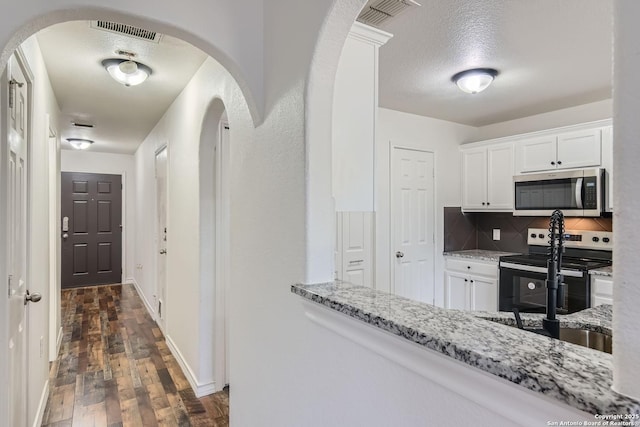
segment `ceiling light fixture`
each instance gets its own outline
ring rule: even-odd
[[[126,59],[118,58],[110,58],[102,61],[102,63],[113,79],[128,87],[138,85],[144,82],[152,73],[151,68],[141,63],[134,61],[130,58]]]
[[[452,77],[452,81],[463,91],[467,93],[474,94],[481,92],[487,88],[498,74],[497,70],[490,68],[477,68],[475,69],[466,70],[456,74]]]
[[[94,143],[94,141],[92,140],[81,138],[68,138],[66,139],[74,149],[83,150],[87,149],[90,145]]]

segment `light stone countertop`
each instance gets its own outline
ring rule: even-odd
[[[518,329],[504,324],[515,324],[512,313],[467,312],[445,309],[364,287],[338,281],[330,283],[311,285],[292,285],[291,292],[378,328],[497,376],[583,411],[594,414],[640,414],[640,402],[611,391],[613,363],[612,355]],[[566,316],[558,316],[563,327],[586,328],[610,334],[612,309],[611,305],[603,305]],[[522,314],[525,326],[540,327],[542,314]]]
[[[451,251],[446,251],[442,254],[445,256],[477,260],[498,262],[501,256],[513,255],[518,254],[513,252],[503,252],[499,251],[476,249],[471,250]]]

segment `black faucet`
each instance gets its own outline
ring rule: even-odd
[[[549,257],[547,261],[547,272],[546,287],[547,291],[546,312],[546,316],[542,322],[542,329],[532,329],[524,328],[517,307],[513,309],[518,328],[559,339],[560,324],[556,317],[556,309],[559,303],[561,307],[564,299],[564,290],[563,277],[561,273],[562,254],[564,250],[563,243],[563,237],[565,233],[563,213],[559,210],[555,210],[551,216],[549,226]]]
[[[543,320],[543,329],[548,332],[551,337],[558,338],[560,329],[559,322],[556,318],[556,309],[559,303],[564,299],[563,285],[563,277],[561,273],[562,253],[563,255],[564,218],[563,213],[559,210],[555,210],[551,216],[549,226],[549,236],[550,240],[549,257],[547,261],[547,278],[546,282],[547,294],[546,316]]]

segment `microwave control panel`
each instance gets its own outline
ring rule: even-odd
[[[597,190],[597,178],[592,176],[590,177],[584,177],[584,196],[583,205],[584,209],[598,209]]]

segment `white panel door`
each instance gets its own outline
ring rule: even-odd
[[[485,209],[487,200],[487,149],[483,147],[482,148],[466,150],[462,152],[462,209]]]
[[[8,257],[9,339],[8,348],[9,396],[9,426],[27,426],[27,366],[28,350],[27,346],[28,330],[26,296],[28,291],[26,274],[27,260],[27,187],[28,119],[27,115],[29,111],[26,78],[16,59],[13,55],[9,62],[8,70],[9,84],[9,113],[7,169],[8,173],[8,195],[7,214]]]
[[[594,166],[599,166],[601,163],[601,129],[590,129],[582,131],[562,134],[558,135],[557,156],[557,162],[558,168],[574,168]]]
[[[157,217],[158,228],[157,233],[157,292],[158,306],[156,307],[158,324],[164,329],[165,325],[166,301],[166,265],[167,243],[167,155],[168,148],[166,147],[157,152],[155,160],[156,177]]]
[[[514,192],[513,177],[514,173],[513,158],[513,147],[511,144],[487,148],[487,207],[491,209],[512,210],[514,205],[513,202]]]
[[[373,287],[372,272],[372,212],[342,212],[342,265],[343,271],[342,280],[350,282],[362,286]]]
[[[435,211],[434,206],[434,153],[393,147],[391,159],[391,214],[394,269],[392,289],[396,294],[433,304],[434,296],[434,263],[435,255],[434,222]]]
[[[516,153],[517,169],[518,173],[523,172],[543,171],[556,168],[556,145],[557,137],[553,135],[516,142]]]

